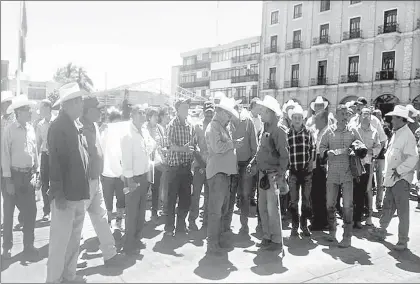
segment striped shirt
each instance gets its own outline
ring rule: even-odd
[[[298,131],[295,130],[293,126],[289,130],[287,136],[287,148],[289,152],[289,166],[291,170],[298,171],[303,170],[308,168],[309,162],[315,160],[315,153],[316,149],[314,139],[311,132],[304,126]]]

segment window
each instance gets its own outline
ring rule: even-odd
[[[250,75],[257,74],[258,76],[259,72],[259,68],[258,64],[254,64],[250,65],[249,73],[252,74]]]
[[[361,18],[359,17],[354,18],[350,19],[350,33],[349,35],[350,39],[355,38],[359,38],[360,36],[360,26]]]
[[[271,83],[275,83],[276,79],[276,67],[273,67],[269,69],[269,82]]]
[[[299,5],[295,5],[294,8],[294,12],[293,17],[294,19],[302,17],[302,4],[297,4]]]
[[[324,85],[326,84],[327,66],[327,60],[323,60],[318,62],[318,70],[317,85]]]
[[[395,9],[393,10],[385,11],[384,14],[384,33],[396,32],[397,20],[397,9]]]
[[[277,24],[278,22],[279,11],[273,11],[275,12],[271,12],[271,25]]]
[[[211,72],[211,80],[213,81],[222,80],[226,80],[231,79],[233,73],[231,69],[224,69],[220,70],[215,70]]]
[[[361,2],[361,0],[350,0],[350,5],[356,4]]]
[[[190,65],[194,65],[196,63],[197,59],[197,57],[196,56],[192,56],[190,57],[185,57],[183,60],[183,65],[187,66]]]
[[[244,86],[240,86],[242,87],[237,87],[236,90],[234,98],[237,100],[238,99],[242,99],[243,101],[246,97],[246,87]]]
[[[351,56],[353,57],[349,57],[348,76],[348,81],[349,83],[354,82],[358,82],[359,72],[359,56]]]
[[[254,85],[251,87],[250,96],[250,100],[251,100],[256,97],[258,96],[258,89],[256,85]]]
[[[394,70],[395,62],[395,51],[391,51],[389,52],[383,52],[382,57],[382,70],[385,71],[392,71]]]
[[[188,74],[186,75],[182,75],[181,79],[181,83],[191,83],[196,81],[196,74]]]
[[[272,49],[277,47],[277,35],[273,36],[271,36],[271,41],[270,39],[271,44],[272,45],[270,45]]]
[[[258,42],[256,43],[252,43],[251,46],[251,54],[257,54],[255,53],[259,54],[260,52],[260,43]]]
[[[291,82],[291,87],[298,87],[299,83],[299,64],[296,64],[291,66],[292,67]]]
[[[326,11],[330,10],[330,1],[328,0],[321,0],[320,12]]]
[[[319,42],[320,44],[327,43],[328,43],[329,31],[329,24],[324,24],[320,26],[320,37]]]
[[[293,31],[293,48],[300,48],[301,42],[301,30],[295,30],[297,31]]]
[[[202,97],[206,97],[206,90],[201,90],[201,95]]]
[[[208,77],[209,75],[208,76],[208,71],[202,71],[202,77],[205,78],[203,77]]]

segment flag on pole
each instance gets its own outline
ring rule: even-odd
[[[26,6],[25,1],[23,1],[22,16],[21,20],[20,33],[20,66],[22,73],[23,71],[23,66],[26,61],[26,43],[27,29],[27,25]]]

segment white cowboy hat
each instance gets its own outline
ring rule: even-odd
[[[314,107],[315,109],[315,104],[324,104],[324,109],[328,106],[328,102],[323,100],[322,96],[317,96],[315,100],[316,101],[314,101],[310,104],[310,108],[313,110],[315,110]]]
[[[76,82],[72,82],[64,85],[59,89],[59,98],[52,107],[55,107],[64,102],[73,99],[80,97],[87,94],[87,92],[82,90],[80,90],[79,86]]]
[[[213,99],[214,103],[217,104],[219,103],[222,98],[226,98],[226,97],[225,93],[218,91],[216,92],[215,93]]]
[[[405,118],[410,122],[415,122],[409,116],[409,110],[404,106],[400,105],[396,105],[394,108],[394,110],[386,114],[385,116],[396,116],[400,117]]]
[[[282,109],[283,113],[286,113],[287,115],[288,109],[288,108],[292,108],[296,106],[297,105],[299,104],[292,99],[291,99],[289,100],[283,105]]]
[[[265,107],[273,111],[279,116],[282,114],[282,110],[280,108],[279,102],[273,97],[269,95],[266,95],[263,100],[261,100],[256,102],[257,104]]]
[[[409,113],[411,117],[415,117],[419,115],[420,112],[417,109],[416,110],[412,104],[408,104],[407,106],[406,104],[406,107],[409,111]]]
[[[11,104],[7,109],[6,113],[9,114],[11,114],[14,110],[25,106],[29,106],[36,105],[36,102],[33,101],[28,99],[28,96],[24,95],[19,95],[12,99],[12,103]]]
[[[14,97],[12,92],[10,91],[2,91],[1,94],[1,103],[7,102],[12,100],[13,98]]]
[[[293,108],[288,110],[288,116],[291,121],[293,115],[298,114],[302,115],[303,119],[304,118],[306,117],[308,112],[303,110],[302,106],[300,106],[299,104],[297,105]]]
[[[235,106],[236,104],[234,99],[233,98],[228,98],[226,97],[222,98],[221,98],[220,102],[214,106],[220,108],[227,111],[232,114],[232,115],[238,119],[239,119],[239,115],[237,111],[235,110]]]

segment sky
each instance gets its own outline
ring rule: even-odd
[[[220,1],[218,10],[216,1],[113,1],[109,2],[101,1],[26,1],[28,28],[26,43],[26,61],[22,78],[35,81],[51,81],[56,70],[70,62],[84,68],[93,81],[95,89],[101,90],[155,78],[162,78],[169,81],[171,77],[171,66],[182,64],[180,53],[194,49],[228,43],[236,40],[261,35],[262,1]],[[9,60],[9,74],[13,75],[16,69],[18,52],[19,1],[1,1],[1,60]],[[216,22],[218,18],[218,36],[216,36]]]

